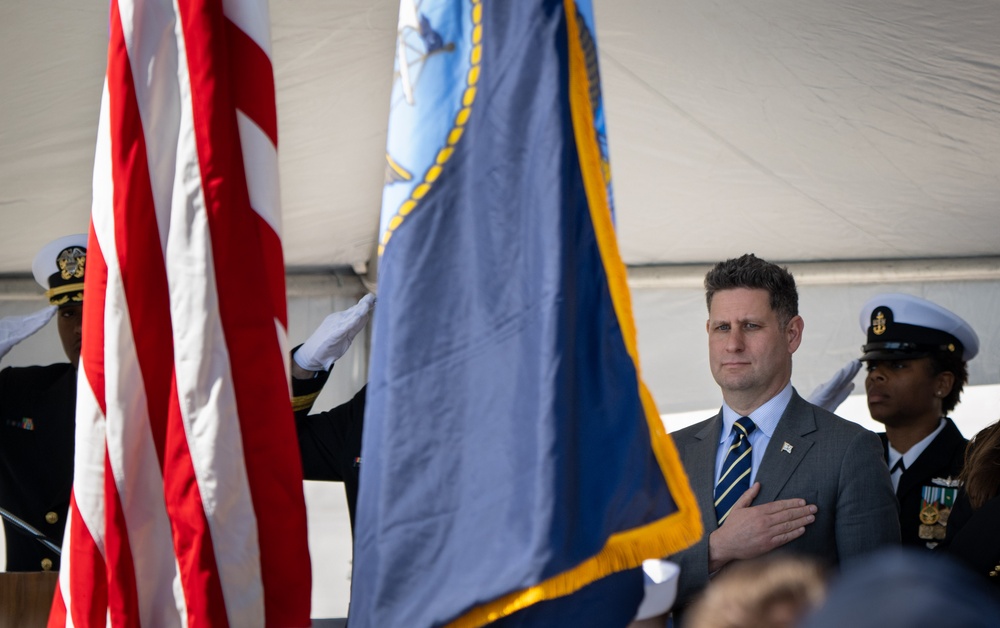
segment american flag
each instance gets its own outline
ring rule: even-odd
[[[77,400],[75,478],[59,581],[49,626],[308,626],[311,587],[301,469],[290,404],[285,346],[287,325],[277,172],[277,124],[266,0],[122,0],[110,3],[109,52],[94,169],[94,197],[85,288],[84,331]]]

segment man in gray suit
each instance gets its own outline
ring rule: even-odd
[[[758,557],[778,549],[811,556],[831,565],[900,541],[896,501],[877,435],[803,400],[791,386],[792,356],[802,340],[803,320],[798,314],[798,297],[793,276],[786,270],[749,254],[717,264],[705,277],[710,366],[724,399],[720,414],[672,434],[701,511],[705,534],[698,544],[670,558],[681,565],[677,602],[682,609],[707,583],[710,577],[731,561]]]

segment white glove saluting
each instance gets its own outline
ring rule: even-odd
[[[4,356],[16,345],[42,328],[53,316],[57,310],[57,306],[50,306],[31,314],[20,316],[11,316],[0,319],[0,359]]]
[[[334,362],[346,353],[354,338],[367,324],[376,301],[375,294],[367,294],[355,305],[345,311],[332,313],[326,318],[300,348],[294,353],[293,358],[301,368],[311,371],[329,370]]]
[[[861,368],[861,360],[855,359],[849,362],[836,373],[830,380],[816,388],[808,398],[808,401],[831,412],[835,412],[837,408],[850,394],[856,388],[852,380]]]

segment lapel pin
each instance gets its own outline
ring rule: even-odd
[[[785,453],[789,453],[790,454],[792,452],[793,446],[787,442],[784,442],[781,451]]]

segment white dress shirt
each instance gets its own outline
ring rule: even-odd
[[[944,428],[946,424],[945,418],[941,418],[938,427],[930,434],[910,448],[904,455],[895,450],[890,443],[888,447],[888,453],[887,460],[891,473],[891,478],[894,490],[898,490],[898,485],[904,468],[897,467],[897,463],[902,459],[903,467],[907,469],[913,465],[921,454]]]

